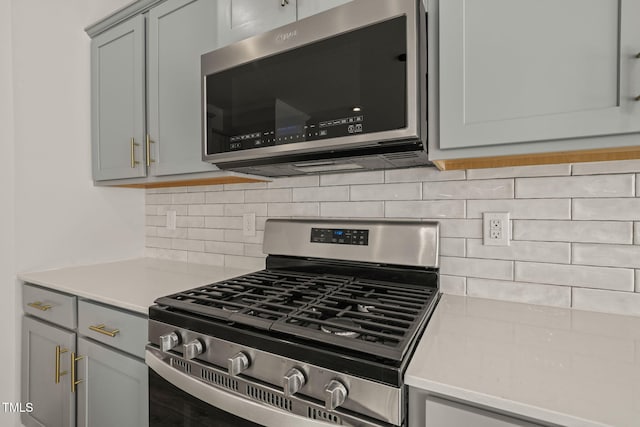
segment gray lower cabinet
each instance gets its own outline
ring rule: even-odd
[[[640,67],[640,25],[636,22],[640,12],[640,0],[603,1],[599,0],[529,0],[516,3],[509,0],[489,0],[468,2],[464,0],[429,0],[429,32],[431,79],[439,78],[430,92],[439,94],[435,104],[431,104],[437,126],[429,126],[438,133],[430,135],[442,150],[468,149],[469,157],[481,157],[484,151],[471,148],[495,146],[507,144],[615,136],[640,132]],[[556,149],[604,148],[591,145],[556,145]],[[436,153],[439,158],[447,158],[446,153]],[[502,154],[518,154],[506,149]],[[533,151],[526,147],[523,154]]]
[[[22,319],[22,345],[21,400],[23,404],[32,403],[33,412],[22,412],[21,417],[22,423],[27,427],[74,427],[76,423],[76,403],[75,396],[71,393],[70,380],[70,369],[71,353],[75,351],[76,334],[72,332],[25,315]]]
[[[83,358],[77,362],[78,380],[82,381],[78,386],[77,398],[78,412],[78,426],[87,427],[99,427],[130,426],[143,427],[148,426],[148,373],[146,365],[142,361],[82,337],[78,337],[78,353]]]
[[[91,66],[92,138],[92,150],[93,176],[96,181],[125,178],[142,177],[146,175],[146,170],[144,154],[145,143],[145,62],[144,57],[145,23],[143,15],[138,15],[108,30],[91,40]]]

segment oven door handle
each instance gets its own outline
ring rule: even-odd
[[[215,407],[244,419],[269,427],[326,427],[328,424],[278,410],[229,393],[208,385],[173,368],[163,360],[162,354],[157,350],[147,347],[145,354],[145,361],[148,367],[152,369],[161,377],[183,391]]]

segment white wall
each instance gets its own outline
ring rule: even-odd
[[[16,324],[16,313],[15,304],[16,288],[14,278],[14,239],[13,224],[14,196],[13,149],[12,77],[11,34],[11,0],[0,0],[0,289],[2,289],[2,298],[0,298],[0,324],[5,326],[4,331],[10,330],[9,337],[5,337],[10,342],[5,342],[6,348],[16,348],[17,343],[13,331],[18,329],[9,327]],[[0,377],[0,402],[18,401],[17,369],[10,369],[16,366],[16,353],[10,351],[0,352],[0,366],[4,367],[3,373]],[[11,425],[11,415],[4,414],[2,410],[0,414],[0,425]]]
[[[19,387],[20,309],[14,309],[20,302],[19,288],[15,279],[16,272],[37,270],[121,259],[143,255],[144,193],[139,190],[115,189],[94,187],[91,178],[90,137],[90,41],[83,28],[125,4],[128,0],[55,0],[0,0],[0,284],[3,294],[0,304],[0,325],[14,325],[13,334],[4,337],[6,348],[13,348],[16,352],[3,352],[0,361],[4,373],[0,378],[0,401],[19,401]],[[0,426],[20,425],[17,416],[4,413],[0,406]]]

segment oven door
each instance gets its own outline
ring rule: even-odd
[[[214,425],[220,427],[326,427],[327,424],[277,410],[218,389],[187,375],[172,367],[163,360],[163,352],[147,346],[145,361],[149,368],[149,394],[150,426],[157,427],[185,427]]]

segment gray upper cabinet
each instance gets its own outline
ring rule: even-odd
[[[297,0],[297,18],[302,19],[307,17],[352,1],[353,0]]]
[[[71,393],[70,382],[70,373],[71,353],[75,351],[75,333],[65,330],[27,316],[23,316],[22,331],[22,374],[21,401],[25,404],[29,401],[33,406],[33,411],[21,413],[21,421],[27,427],[75,427],[75,396]]]
[[[640,26],[637,21],[640,16],[640,0],[532,0],[516,2],[509,0],[430,0],[429,12],[438,14],[439,96],[437,108],[439,115],[439,149],[446,149],[624,134],[640,132],[640,103],[636,99],[640,93]]]
[[[146,173],[144,158],[145,116],[145,103],[144,18],[140,14],[99,35],[92,40],[91,51],[92,89],[92,140],[93,174],[95,180],[143,177]]]
[[[295,21],[297,16],[296,5],[296,0],[217,0],[218,8],[218,36],[221,46],[226,45]]]
[[[129,426],[144,427],[148,426],[148,373],[147,368],[143,361],[130,357],[84,338],[78,337],[78,353],[84,357],[78,363],[79,378],[82,382],[78,386],[78,427],[100,427]]]
[[[201,136],[201,112],[200,55],[219,47],[216,24],[218,8],[215,0],[169,0],[151,9],[148,16],[148,118],[149,148],[150,156],[149,160],[150,174],[155,176],[218,170],[215,166],[202,161]]]

